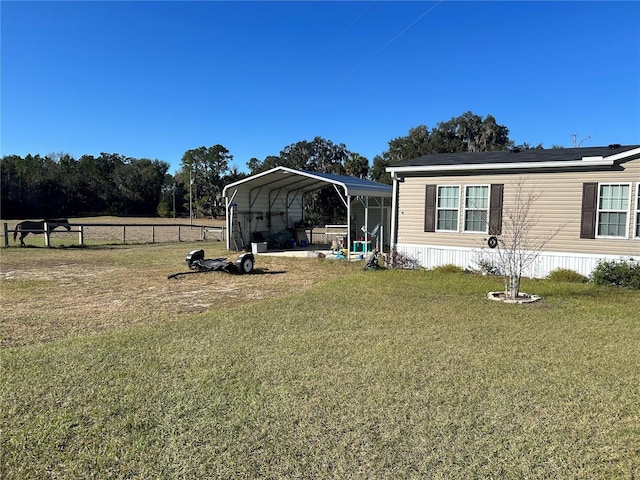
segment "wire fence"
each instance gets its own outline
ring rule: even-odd
[[[44,221],[42,229],[18,229],[17,225],[10,226],[8,222],[3,222],[3,243],[5,247],[9,247],[11,238],[18,244],[24,242],[25,245],[38,245],[51,246],[51,238],[55,236],[56,242],[69,241],[82,245],[89,243],[93,244],[134,243],[150,243],[192,241],[205,240],[222,241],[226,240],[226,228],[221,225],[191,225],[167,223],[70,223],[62,225],[58,224],[56,229],[51,229],[57,224],[49,225]],[[22,233],[26,234],[20,243]]]

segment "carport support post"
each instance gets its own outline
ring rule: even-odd
[[[384,247],[384,232],[385,218],[384,216],[385,212],[384,197],[381,197],[380,221],[380,226],[376,240],[376,246],[379,251],[383,253]]]
[[[390,242],[390,251],[392,252],[395,250],[397,242],[397,238],[398,208],[398,184],[399,180],[395,171],[392,175],[392,199],[391,203]]]
[[[367,243],[370,239],[369,234],[369,226],[368,222],[369,212],[369,196],[365,197],[365,233],[364,240],[365,238],[365,243],[363,246],[362,250],[366,255],[367,249]],[[373,251],[373,246],[372,249]]]
[[[45,247],[50,247],[50,236],[47,222],[44,222],[43,224],[45,240]]]
[[[235,239],[234,235],[233,226],[233,201],[238,191],[236,188],[230,198],[225,196],[226,208],[226,218],[227,236],[226,240],[227,250],[231,250],[231,241]]]
[[[231,226],[232,225],[230,215],[231,217],[231,212],[229,204],[229,199],[225,197],[226,205],[226,213],[225,215],[226,227],[228,234],[226,240],[226,246],[227,250],[231,250],[230,245],[230,239],[232,235]]]
[[[348,228],[347,235],[347,252],[346,259],[350,261],[351,243],[352,245],[351,232],[351,196],[347,195],[347,230]]]

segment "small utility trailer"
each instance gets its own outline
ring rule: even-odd
[[[191,271],[175,273],[168,276],[168,280],[182,275],[220,271],[233,274],[244,274],[251,273],[254,268],[255,259],[253,253],[244,253],[238,256],[236,262],[229,261],[225,258],[204,259],[204,249],[190,251],[186,258],[186,263]]]

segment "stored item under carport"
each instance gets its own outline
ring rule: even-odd
[[[253,253],[244,253],[238,256],[235,262],[229,261],[225,258],[204,259],[204,249],[191,251],[186,257],[186,263],[191,271],[175,273],[168,276],[168,280],[182,275],[220,271],[233,274],[242,274],[253,272],[255,259]]]

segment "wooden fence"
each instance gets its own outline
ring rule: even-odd
[[[184,230],[199,230],[199,240],[205,240],[212,237],[221,241],[225,240],[226,230],[225,226],[197,225],[172,224],[130,223],[71,223],[67,224],[72,228],[68,232],[66,230],[56,230],[49,232],[47,223],[45,221],[43,230],[31,230],[30,233],[39,234],[44,234],[44,245],[48,248],[51,244],[50,236],[56,233],[78,233],[78,245],[84,245],[85,237],[85,228],[108,228],[121,229],[121,234],[122,244],[127,243],[127,228],[131,232],[131,228],[149,228],[148,242],[156,243],[156,233],[157,229],[176,228],[176,238],[178,242],[183,241],[182,235]],[[8,223],[4,222],[3,228],[4,236],[4,246],[9,247],[9,233],[13,234],[17,230],[8,228]]]

